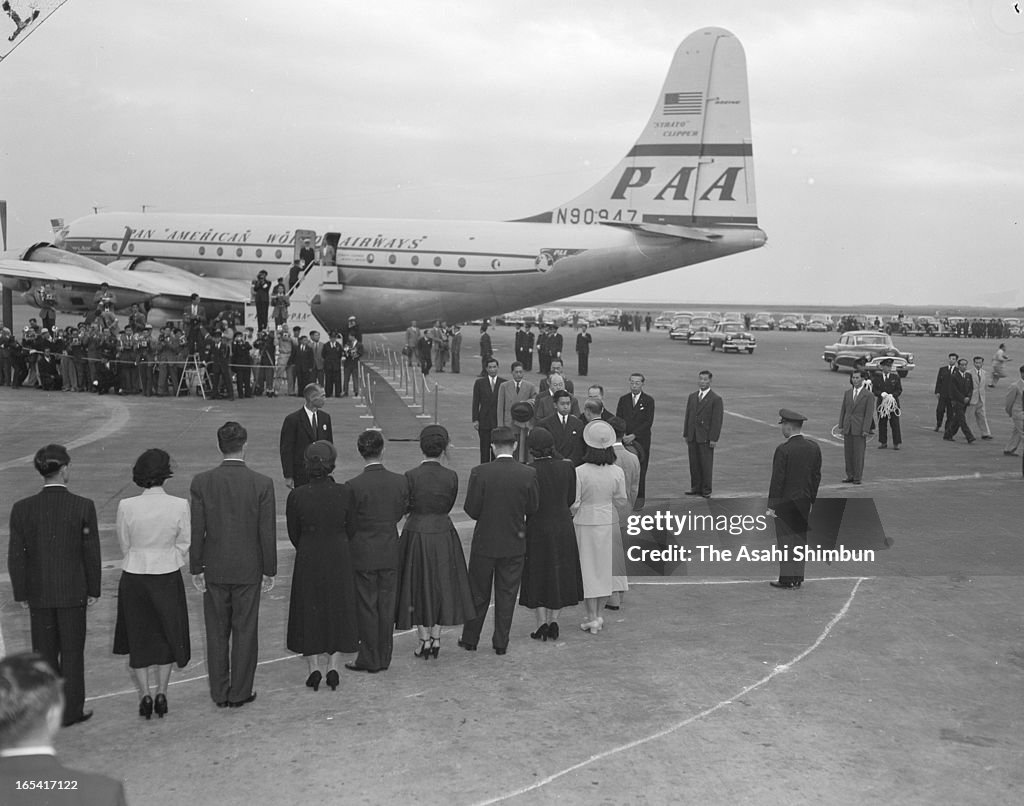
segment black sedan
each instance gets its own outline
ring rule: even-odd
[[[844,332],[837,342],[824,348],[822,358],[834,372],[840,368],[853,369],[859,359],[863,358],[867,360],[866,369],[870,371],[881,371],[880,360],[887,358],[893,358],[893,369],[901,377],[906,377],[910,370],[915,368],[913,354],[897,350],[889,334],[863,330]]]
[[[711,331],[709,336],[711,350],[721,349],[726,352],[731,351],[739,352],[744,350],[749,354],[753,353],[756,347],[756,338],[750,333],[745,330],[743,323],[737,322],[721,322]]]

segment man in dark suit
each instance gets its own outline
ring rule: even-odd
[[[524,329],[524,324],[521,322],[517,324],[514,336],[514,344],[515,360],[521,364],[526,368],[527,364],[527,356],[532,353],[532,338],[529,349],[527,346],[527,335]]]
[[[349,333],[342,355],[344,376],[342,397],[348,396],[350,381],[353,387],[354,396],[359,396],[359,365],[364,352],[362,343],[358,341],[354,333]]]
[[[481,325],[480,332],[480,353],[483,369],[480,376],[487,375],[487,366],[493,354],[493,348],[490,334],[487,331],[489,325],[485,322]]]
[[[255,700],[253,685],[258,653],[258,622],[260,593],[273,589],[277,567],[276,544],[276,504],[272,479],[248,468],[244,461],[247,430],[237,422],[227,422],[217,430],[218,447],[224,459],[218,467],[195,476],[190,487],[191,519],[190,567],[196,589],[203,593],[207,646],[207,663],[211,696],[218,707],[240,707]]]
[[[850,380],[851,386],[844,394],[839,421],[839,426],[844,442],[845,468],[846,476],[843,483],[862,484],[866,439],[872,427],[875,407],[874,396],[864,385],[864,380],[859,370],[853,370]]]
[[[704,370],[698,373],[698,391],[691,393],[688,398],[684,418],[683,436],[687,444],[691,483],[686,495],[699,495],[710,499],[712,491],[714,449],[720,437],[724,414],[724,405],[721,397],[711,389],[713,375],[710,371]]]
[[[126,801],[122,782],[112,778],[65,767],[56,757],[54,739],[61,725],[64,703],[61,693],[61,680],[43,658],[31,653],[19,653],[0,658],[0,804],[34,804],[73,803],[85,806],[124,806]],[[24,784],[37,781],[70,782],[66,789],[27,789]]]
[[[363,472],[347,482],[351,497],[350,516],[347,526],[353,568],[355,573],[356,607],[360,647],[356,661],[344,664],[348,670],[375,673],[389,668],[392,656],[398,574],[400,560],[398,523],[407,513],[409,501],[408,481],[405,476],[386,470],[381,461],[385,442],[380,431],[367,429],[358,437],[357,447],[365,463]]]
[[[499,389],[506,379],[498,377],[498,360],[490,356],[484,363],[485,374],[474,382],[471,410],[471,417],[474,429],[478,430],[481,464],[490,461],[491,453],[491,432],[498,424],[497,402]]]
[[[256,308],[257,320],[257,331],[261,332],[267,329],[270,298],[270,294],[272,286],[268,278],[266,270],[260,270],[255,280],[251,284],[251,298]]]
[[[655,402],[652,396],[643,391],[645,376],[640,373],[632,373],[629,378],[630,392],[620,397],[615,415],[626,422],[626,433],[622,441],[625,446],[635,445],[640,448],[641,473],[639,487],[634,509],[639,510],[645,506],[645,489],[647,469],[649,464],[651,441],[651,433],[655,411]]]
[[[577,334],[576,343],[576,351],[578,358],[578,370],[577,374],[581,377],[587,376],[589,367],[589,355],[592,342],[592,336],[588,331],[588,323],[583,323],[581,327],[581,332]]]
[[[332,331],[328,342],[323,346],[321,355],[324,367],[325,383],[325,397],[342,397],[341,383],[343,344],[338,340],[339,335],[336,331]]]
[[[313,348],[307,336],[303,335],[299,339],[298,345],[294,357],[296,379],[298,389],[303,390],[310,384],[316,383],[315,357]]]
[[[229,332],[213,331],[213,339],[206,358],[208,365],[213,397],[234,400],[234,395],[230,365],[231,361],[231,336]]]
[[[958,357],[957,353],[949,353],[947,364],[938,370],[934,391],[937,396],[936,419],[936,426],[934,431],[938,432],[943,426],[943,419],[946,419],[948,430],[948,422],[952,414],[949,396],[949,379],[957,364]]]
[[[510,428],[501,427],[493,429],[491,436],[495,460],[472,469],[463,510],[477,521],[472,540],[469,568],[470,586],[477,615],[465,623],[459,645],[468,650],[476,650],[491,596],[492,580],[494,591],[494,631],[491,644],[498,655],[504,655],[508,649],[509,635],[524,563],[526,517],[537,511],[539,504],[539,489],[536,472],[533,468],[514,460],[515,436]]]
[[[872,380],[871,390],[876,398],[876,408],[878,416],[878,427],[879,449],[887,448],[889,427],[891,426],[893,449],[898,451],[902,442],[899,407],[899,399],[902,393],[902,387],[901,380],[898,374],[892,370],[893,360],[889,358],[880,361],[881,371]],[[888,403],[888,398],[893,398],[893,403]]]
[[[553,437],[556,455],[562,458],[570,460],[576,466],[581,464],[584,451],[583,434],[583,421],[571,413],[572,396],[565,389],[555,392],[554,396],[555,413],[543,420],[537,422],[536,426],[545,428]]]
[[[193,293],[188,304],[184,308],[182,315],[188,342],[188,350],[190,355],[201,353],[202,333],[206,323],[206,312],[197,293]]]
[[[282,424],[280,435],[280,455],[283,472],[286,484],[290,489],[308,483],[308,477],[304,462],[304,453],[306,448],[315,441],[324,440],[333,443],[333,433],[330,415],[323,408],[326,398],[324,390],[319,384],[312,383],[304,386],[303,393],[306,402],[302,408],[286,416]]]
[[[785,558],[780,564],[780,579],[769,584],[779,589],[795,589],[801,586],[804,576],[804,560],[794,558],[794,548],[806,546],[808,520],[811,508],[816,499],[821,477],[821,452],[818,444],[802,436],[802,426],[806,418],[790,410],[784,409],[779,411],[781,429],[786,441],[776,448],[768,497],[767,515],[775,520],[777,546]]]
[[[70,458],[64,446],[52,444],[39,449],[34,458],[34,466],[44,480],[42,492],[16,502],[11,509],[8,565],[14,599],[30,610],[31,645],[64,679],[64,725],[69,726],[90,719],[92,712],[85,712],[84,652],[86,631],[86,607],[93,604],[101,594],[101,556],[95,505],[91,500],[71,493],[67,490]]]
[[[968,363],[966,359],[959,359],[956,367],[950,374],[948,385],[948,393],[949,403],[952,414],[947,420],[945,433],[943,439],[947,441],[953,441],[957,431],[962,429],[968,443],[973,443],[976,439],[968,424],[966,417],[966,409],[973,395],[974,390],[972,377],[967,370]]]

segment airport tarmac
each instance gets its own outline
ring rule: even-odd
[[[45,442],[64,442],[72,449],[72,490],[97,501],[104,558],[103,597],[89,612],[86,683],[93,720],[60,733],[57,750],[67,764],[124,778],[130,802],[147,804],[408,803],[674,803],[983,804],[1019,802],[1023,785],[1024,586],[1022,460],[1001,454],[1011,428],[1002,408],[1004,389],[988,390],[993,441],[949,444],[934,432],[934,377],[948,350],[991,358],[995,342],[952,339],[897,339],[897,346],[915,353],[917,367],[904,382],[902,451],[879,451],[869,445],[863,486],[844,485],[842,443],[831,436],[848,375],[829,372],[820,355],[832,334],[759,332],[755,355],[727,355],[670,341],[664,332],[630,333],[595,327],[589,379],[576,379],[574,354],[565,363],[581,397],[588,383],[603,383],[612,409],[632,370],[643,372],[657,404],[646,511],[677,501],[689,480],[681,434],[683,409],[701,368],[711,369],[727,413],[715,464],[715,500],[746,499],[766,494],[780,407],[796,409],[808,417],[805,433],[820,441],[824,459],[821,495],[872,499],[891,545],[868,563],[809,564],[803,589],[780,592],[767,584],[779,571],[773,563],[704,563],[677,576],[634,578],[624,606],[596,637],[577,630],[583,607],[564,610],[557,643],[532,642],[533,613],[517,609],[508,656],[484,651],[466,653],[456,646],[459,628],[445,628],[438,660],[416,660],[413,633],[396,635],[394,664],[385,675],[344,675],[338,691],[305,689],[306,664],[283,647],[293,553],[284,530],[284,486],[277,454],[279,424],[298,399],[223,401],[152,399],[0,389],[2,513],[0,532],[5,546],[10,503],[39,489],[30,456]],[[111,655],[120,554],[112,528],[119,499],[136,494],[129,468],[143,448],[165,447],[178,463],[167,492],[186,496],[191,475],[218,462],[214,430],[227,419],[239,419],[250,431],[249,464],[277,481],[280,572],[275,589],[263,598],[256,702],[239,710],[217,710],[207,689],[201,598],[186,580],[192,625],[192,663],[172,676],[167,719],[141,721],[123,658]],[[450,462],[464,486],[479,454],[469,415],[470,390],[477,367],[475,327],[464,332],[463,375],[439,374],[439,419],[453,434]],[[336,479],[349,478],[360,470],[354,438],[368,422],[350,398],[328,402],[340,455]],[[12,601],[4,551],[0,564],[0,614],[8,652],[29,648],[28,614]],[[394,470],[410,469],[420,458],[416,443],[392,442],[384,460]],[[496,328],[493,338],[504,377],[513,356],[511,328]],[[468,554],[473,524],[461,511],[461,494],[454,516]],[[366,339],[400,348],[401,334]],[[1023,342],[1012,341],[1009,352],[1021,364]]]

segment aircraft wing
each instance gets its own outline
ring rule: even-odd
[[[249,286],[243,281],[201,277],[176,267],[149,260],[119,261],[106,265],[93,261],[80,264],[10,259],[0,259],[0,283],[16,291],[25,292],[44,283],[58,288],[73,288],[81,293],[96,291],[104,282],[116,293],[126,294],[126,299],[133,301],[140,299],[157,300],[164,304],[184,304],[193,293],[198,293],[205,301],[243,304],[249,299]]]

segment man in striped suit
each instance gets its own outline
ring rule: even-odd
[[[10,517],[9,568],[14,598],[30,611],[32,649],[42,656],[64,680],[65,704],[62,724],[68,726],[90,719],[92,712],[85,712],[84,655],[86,628],[86,606],[94,603],[101,594],[101,559],[96,510],[92,500],[70,493],[67,488],[70,459],[65,446],[52,444],[39,449],[34,458],[35,469],[44,477],[43,491],[14,503]]]

